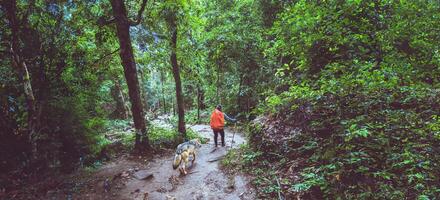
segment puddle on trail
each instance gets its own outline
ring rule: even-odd
[[[225,130],[226,143],[227,147],[218,147],[214,152],[213,133],[209,126],[205,125],[195,125],[190,128],[198,132],[204,137],[209,138],[209,142],[201,147],[198,152],[195,164],[189,168],[187,176],[179,176],[178,170],[172,170],[172,163],[174,155],[167,155],[153,161],[144,168],[155,176],[151,179],[147,180],[140,180],[133,178],[126,183],[126,187],[122,188],[118,193],[119,198],[126,199],[143,199],[148,195],[148,199],[159,200],[164,199],[209,199],[207,200],[224,199],[232,200],[239,199],[255,199],[255,192],[250,186],[249,181],[246,177],[238,175],[229,177],[218,168],[219,161],[209,162],[224,155],[231,144],[233,133],[229,128]],[[233,147],[237,147],[246,141],[240,134],[235,134]]]

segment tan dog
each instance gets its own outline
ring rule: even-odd
[[[187,166],[186,165],[189,161],[189,156],[191,155],[193,156],[192,163],[193,165],[196,157],[196,149],[200,148],[201,146],[199,139],[194,139],[189,141],[188,141],[178,145],[176,151],[173,164],[173,169],[175,169],[181,166],[179,169],[180,173],[185,174],[186,176],[187,172],[185,168]],[[183,164],[182,162],[183,159]]]

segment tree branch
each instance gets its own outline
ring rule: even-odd
[[[161,40],[169,39],[166,37],[168,36],[164,34],[160,34],[155,32],[151,32],[151,34],[153,37],[157,37],[159,39],[163,39]]]
[[[99,26],[105,26],[111,24],[115,22],[115,18],[113,16],[112,18],[107,20],[104,16],[101,16],[98,20],[97,22]]]
[[[98,63],[105,58],[111,55],[112,55],[120,50],[120,48],[117,48],[117,49],[112,52],[111,52],[107,54],[106,54],[100,58],[96,60],[92,63],[92,66]]]
[[[26,21],[28,17],[31,13],[33,10],[35,6],[35,0],[30,0],[28,6],[28,8],[23,16],[22,20],[20,21]]]
[[[139,23],[140,25],[140,23],[142,19],[142,14],[145,9],[147,1],[148,0],[143,0],[141,6],[140,11],[139,9],[138,14],[136,20],[137,21],[133,21],[129,19],[129,22],[130,26],[137,26]]]

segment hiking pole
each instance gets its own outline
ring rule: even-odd
[[[234,138],[236,130],[236,123],[235,121],[233,131],[233,135],[231,143],[231,149],[233,145],[234,142],[235,144]]]

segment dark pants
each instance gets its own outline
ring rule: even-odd
[[[222,146],[225,146],[225,142],[224,138],[225,132],[224,134],[224,129],[217,129],[219,130],[213,129],[214,134],[214,138],[215,146],[217,147],[218,142],[217,141],[218,134],[219,132],[221,136]]]

